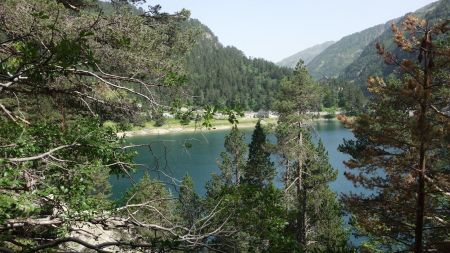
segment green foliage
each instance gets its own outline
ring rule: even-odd
[[[307,68],[312,76],[317,79],[338,77],[344,69],[356,59],[357,59],[365,47],[371,43],[388,28],[384,25],[378,25],[364,30],[363,31],[346,36],[328,47],[307,64]]]
[[[278,89],[281,79],[290,74],[291,70],[279,67],[274,64],[262,59],[249,59],[240,51],[233,47],[223,47],[211,31],[197,20],[191,20],[189,25],[200,28],[201,32],[196,45],[190,52],[186,60],[187,77],[193,88],[192,94],[194,98],[192,102],[197,105],[203,105],[208,104],[217,106],[222,108],[225,107],[233,108],[239,105],[242,109],[257,111],[261,109],[271,109],[274,101],[273,95]]]
[[[247,150],[247,146],[244,139],[245,137],[245,133],[239,131],[236,125],[232,127],[232,128],[229,134],[225,136],[225,143],[224,145],[226,152],[222,152],[220,155],[222,159],[222,162],[219,166],[223,180],[225,184],[230,184],[233,182],[239,184],[243,172],[245,167],[245,157]]]
[[[183,125],[187,125],[194,119],[193,116],[193,112],[192,110],[188,110],[184,112],[179,112],[176,117],[180,122]]]
[[[351,116],[356,115],[361,112],[363,112],[368,99],[364,94],[361,87],[352,82],[348,82],[341,78],[334,78],[326,80],[320,82],[320,84],[324,94],[322,98],[322,103],[323,107],[330,109],[334,108],[339,108],[347,115]]]
[[[66,245],[60,245],[59,239],[68,237],[74,233],[74,226],[86,224],[102,224],[113,227],[114,233],[127,231],[111,223],[109,219],[122,220],[131,215],[122,208],[131,208],[136,216],[141,219],[162,224],[167,220],[155,216],[155,211],[140,202],[145,199],[153,201],[167,193],[165,188],[146,178],[127,197],[134,206],[115,208],[109,199],[109,178],[111,174],[121,175],[131,173],[135,168],[132,162],[134,155],[117,136],[117,131],[129,128],[141,115],[141,110],[157,111],[160,105],[172,101],[186,80],[181,63],[183,56],[192,44],[191,29],[182,29],[182,24],[188,17],[186,11],[171,15],[158,13],[157,9],[136,16],[138,10],[124,1],[110,3],[88,0],[67,1],[63,0],[7,0],[0,3],[0,42],[1,46],[0,55],[0,143],[0,222],[1,226],[0,245],[15,252],[54,251],[57,247],[64,252]],[[179,242],[150,234],[150,229],[137,229],[147,241],[158,247]],[[135,234],[131,233],[126,237],[119,237],[124,245],[131,245],[123,238],[132,238]],[[121,225],[136,228],[141,223],[137,223]],[[107,14],[102,12],[97,6],[108,8]],[[118,123],[105,122],[108,118]],[[136,210],[139,205],[146,208]]]
[[[194,183],[191,177],[187,175],[183,177],[180,188],[179,197],[179,214],[186,226],[190,227],[194,226],[196,220],[199,219],[202,213],[202,206],[200,198],[197,194],[194,189]]]
[[[185,84],[187,80],[187,78],[185,75],[181,75],[175,72],[171,72],[170,70],[165,76],[163,81],[164,85],[168,86],[172,86],[176,85],[179,86]]]
[[[159,224],[162,226],[170,226],[170,221],[176,220],[177,218],[175,211],[176,207],[176,202],[167,189],[164,183],[151,179],[149,174],[145,173],[139,182],[127,191],[123,198],[122,203],[123,206],[130,206],[122,211],[124,216],[126,216],[128,212],[134,213],[134,218],[140,221],[151,224]],[[139,228],[135,230],[140,236],[144,237],[146,241],[159,239],[161,241],[166,238],[163,232],[160,232],[144,228]]]
[[[217,249],[228,251],[259,252],[298,252],[296,244],[291,234],[286,234],[287,216],[283,204],[282,192],[273,185],[272,180],[274,172],[273,163],[269,160],[270,153],[264,149],[266,142],[265,135],[258,121],[250,149],[255,151],[254,155],[249,150],[249,159],[245,165],[244,156],[246,152],[243,133],[239,132],[236,125],[225,138],[225,147],[227,152],[222,153],[221,175],[213,175],[211,181],[206,185],[207,192],[205,202],[207,209],[214,209],[219,200],[222,211],[214,221],[219,224],[224,220],[228,220],[224,230],[237,231],[228,235],[214,237],[211,243]],[[267,173],[260,173],[254,168],[265,170]],[[249,163],[251,167],[254,176],[249,173]],[[241,171],[245,173],[239,181]]]
[[[448,59],[450,48],[448,29],[448,21],[432,25],[432,20],[424,20],[410,15],[402,22],[402,27],[392,26],[392,41],[403,53],[399,55],[388,51],[389,46],[377,45],[378,53],[386,63],[394,65],[393,58],[400,65],[397,72],[386,79],[379,77],[370,77],[368,84],[368,89],[371,95],[367,111],[357,117],[355,121],[349,124],[355,135],[356,140],[346,140],[338,149],[352,157],[344,163],[350,170],[345,174],[347,178],[357,185],[369,190],[371,194],[360,194],[352,193],[343,196],[343,200],[353,215],[352,225],[362,234],[370,238],[365,248],[386,251],[412,251],[416,252],[439,251],[449,236],[448,224],[435,223],[435,220],[449,220],[449,201],[442,201],[441,196],[446,193],[437,189],[449,186],[450,178],[448,167],[448,129],[449,124],[448,109],[449,88]],[[443,3],[448,5],[448,1],[441,1],[436,4],[444,9]],[[434,105],[440,105],[440,110]]]
[[[209,105],[208,105],[206,106],[205,107],[205,111],[203,117],[203,121],[202,125],[205,127],[209,129],[212,128],[212,121],[214,118],[214,116],[217,112],[217,107]]]
[[[156,127],[160,127],[164,125],[166,121],[166,118],[164,117],[163,112],[162,110],[157,110],[152,116],[152,120],[154,120],[154,126]]]
[[[208,185],[208,191],[206,200],[207,205],[216,204],[218,199],[222,201],[221,207],[224,211],[220,215],[215,222],[219,223],[226,219],[228,220],[225,229],[237,232],[224,236],[216,236],[210,244],[219,246],[212,246],[222,250],[235,250],[247,252],[298,252],[298,248],[292,235],[286,233],[287,217],[283,204],[282,191],[270,184],[265,187],[259,185],[242,182],[239,184],[228,185],[221,181],[220,177],[216,176]]]
[[[275,188],[273,184],[270,184],[266,187],[261,188],[259,185],[244,182],[237,187],[237,192],[238,196],[236,200],[237,210],[237,222],[242,229],[246,232],[248,237],[245,240],[243,237],[243,247],[250,252],[299,252],[293,237],[285,232],[288,222],[283,204],[282,191]]]
[[[276,172],[275,169],[274,164],[270,159],[270,154],[265,132],[261,125],[260,119],[256,125],[253,133],[251,142],[249,145],[249,154],[248,158],[247,163],[244,170],[243,179],[246,183],[260,185],[258,186],[270,185],[272,180],[274,177]]]
[[[317,146],[313,144],[308,128],[311,120],[310,112],[317,108],[321,100],[317,83],[312,80],[301,60],[297,65],[293,77],[284,81],[278,98],[277,107],[279,118],[276,132],[277,140],[277,151],[281,157],[281,161],[284,171],[283,175],[285,191],[284,201],[289,223],[287,227],[288,233],[293,234],[299,248],[305,251],[329,251],[345,243],[348,236],[343,227],[341,208],[336,195],[328,188],[328,183],[336,179],[337,171],[333,169],[329,163],[327,153],[320,140]]]
[[[24,126],[2,120],[0,126],[0,137],[1,143],[14,143],[0,148],[3,158],[0,162],[2,176],[0,182],[0,189],[16,189],[22,193],[18,195],[13,192],[3,192],[1,199],[0,222],[4,224],[7,219],[35,219],[53,212],[53,210],[60,210],[59,217],[66,219],[81,215],[88,219],[93,215],[109,208],[109,187],[108,180],[110,173],[119,173],[121,169],[117,166],[108,166],[116,161],[131,162],[134,153],[123,152],[118,149],[122,144],[121,140],[116,137],[115,133],[108,128],[103,128],[94,120],[81,120],[73,122],[68,128],[62,131],[60,127],[52,122],[45,122],[29,126]],[[47,227],[41,231],[37,230],[30,231],[30,235],[42,233],[55,233],[57,228]],[[43,159],[32,158],[37,155],[43,154],[61,146],[65,147],[43,156]],[[3,234],[4,238],[14,238],[14,231],[8,231]],[[19,162],[10,159],[30,157],[27,161]]]

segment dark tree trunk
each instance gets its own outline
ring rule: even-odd
[[[298,229],[297,240],[299,244],[303,246],[304,252],[306,252],[306,225],[307,227],[306,220],[306,193],[305,189],[303,185],[303,157],[301,154],[298,158],[297,169],[297,184],[296,184],[298,207],[298,215],[297,219],[298,225]],[[298,136],[299,144],[300,147],[303,147],[303,134],[300,132]]]
[[[423,233],[424,227],[425,205],[425,186],[426,164],[426,144],[428,140],[427,131],[427,110],[429,106],[429,102],[430,96],[428,91],[431,85],[432,78],[431,73],[432,57],[431,50],[432,40],[431,35],[428,30],[424,36],[421,51],[423,58],[424,69],[423,92],[418,121],[418,129],[420,133],[420,139],[419,162],[418,166],[417,191],[416,217],[415,226],[415,236],[414,253],[423,253]]]

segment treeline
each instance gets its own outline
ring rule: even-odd
[[[357,114],[366,110],[366,106],[368,99],[367,95],[363,91],[363,90],[360,86],[353,82],[349,82],[340,78],[332,78],[330,79],[322,80],[318,82],[320,86],[321,94],[321,101],[322,109],[331,112],[335,112],[336,110],[340,110],[340,112],[348,116],[353,116]]]

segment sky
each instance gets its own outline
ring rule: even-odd
[[[275,62],[311,46],[331,40],[336,41],[345,36],[388,21],[395,18],[416,10],[436,0],[301,0],[195,0],[149,0],[147,4],[160,4],[165,12],[175,12],[184,8],[191,11],[191,17],[199,20],[210,28],[225,46],[232,45],[243,51],[247,56],[262,58]]]

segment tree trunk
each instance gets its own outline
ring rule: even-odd
[[[425,204],[425,153],[421,149],[419,169],[418,183],[418,187],[417,192],[418,194],[416,210],[416,214],[415,235],[415,253],[423,253],[423,223]]]
[[[235,170],[236,184],[239,185],[240,181],[240,176],[239,169],[240,171],[239,160],[240,154],[238,151],[235,156]]]
[[[298,211],[298,217],[297,217],[299,229],[297,239],[300,245],[306,246],[306,194],[305,190],[303,186],[303,158],[302,154],[303,142],[303,135],[301,131],[298,136],[299,142],[300,152],[299,154],[297,167],[297,171],[296,173],[298,178],[296,187],[297,189]],[[304,253],[306,250],[304,247]]]
[[[428,30],[424,36],[423,40],[425,44],[422,49],[423,54],[424,66],[423,92],[422,99],[420,106],[420,112],[418,120],[418,129],[420,133],[420,139],[419,162],[418,167],[417,190],[416,218],[415,225],[415,236],[414,253],[423,253],[423,232],[424,226],[425,204],[425,186],[426,164],[426,145],[428,137],[427,136],[427,112],[430,95],[429,93],[429,89],[432,79],[430,70],[432,61],[431,46],[431,36]]]

